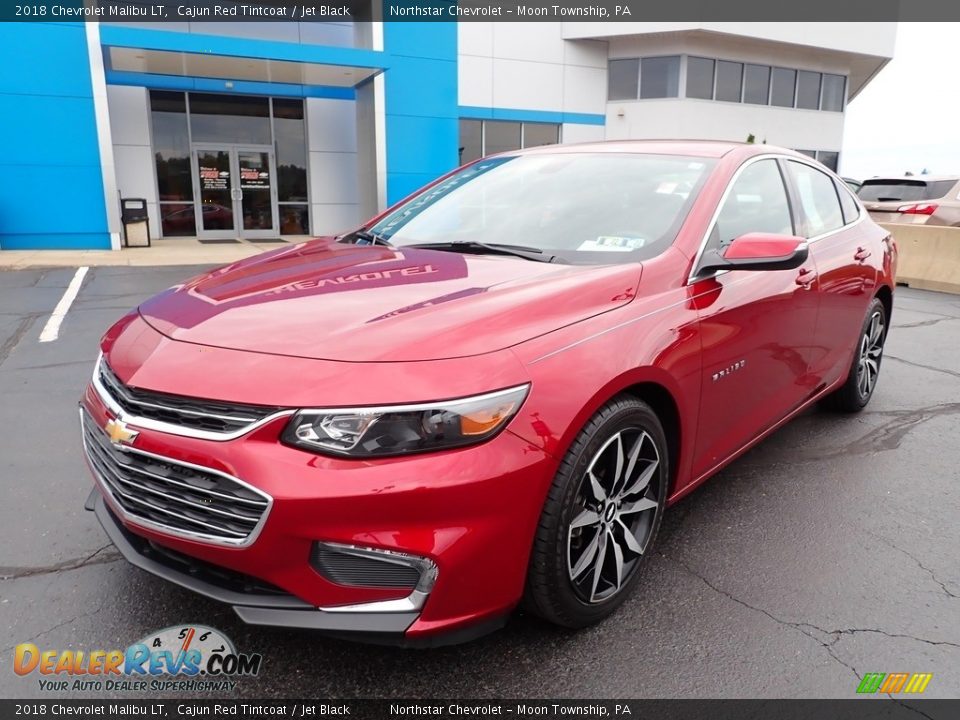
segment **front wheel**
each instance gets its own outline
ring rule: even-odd
[[[877,383],[887,329],[887,315],[885,306],[879,299],[874,298],[868,310],[857,344],[850,370],[844,385],[825,399],[825,403],[829,408],[842,412],[858,412],[866,406],[871,398]]]
[[[658,531],[666,500],[669,472],[669,460],[663,427],[651,408],[635,397],[622,396],[607,403],[580,432],[560,466],[543,509],[532,552],[525,595],[525,605],[545,620],[567,627],[582,627],[601,621],[620,606],[634,586]]]

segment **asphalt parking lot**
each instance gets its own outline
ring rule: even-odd
[[[55,342],[38,342],[41,331],[76,269],[0,271],[0,682],[0,698],[40,697],[36,676],[20,678],[12,670],[13,647],[28,640],[50,649],[119,649],[158,629],[191,621],[223,629],[242,651],[264,653],[261,676],[239,682],[236,694],[246,697],[425,698],[851,697],[865,672],[933,672],[926,696],[960,698],[960,297],[899,288],[878,389],[868,410],[856,417],[841,417],[815,409],[805,413],[668,512],[653,561],[632,599],[608,622],[578,633],[558,630],[519,615],[502,631],[466,646],[424,651],[358,645],[308,633],[243,626],[230,609],[160,581],[122,561],[83,504],[92,484],[82,459],[75,406],[92,368],[101,332],[137,301],[196,272],[199,268],[91,268]]]

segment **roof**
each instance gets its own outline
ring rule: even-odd
[[[548,154],[569,152],[624,153],[636,153],[720,158],[732,151],[755,148],[755,154],[775,153],[798,155],[794,151],[771,145],[708,140],[681,140],[614,140],[562,145],[540,146],[519,151],[513,151],[504,154]]]

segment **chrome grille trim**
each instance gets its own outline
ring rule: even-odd
[[[96,362],[91,383],[100,400],[119,418],[140,428],[186,437],[220,442],[232,440],[247,434],[279,418],[292,416],[296,409],[280,409],[258,419],[240,415],[231,415],[199,411],[153,403],[140,399],[132,400],[119,379],[109,389],[104,381],[104,368],[113,375],[100,352]],[[224,432],[192,427],[143,416],[131,410],[131,405],[177,413],[191,417],[205,417],[234,422],[250,420],[248,424],[231,431]],[[201,405],[206,401],[183,396],[182,401],[194,401]],[[228,405],[230,404],[207,401],[213,404]],[[126,408],[121,402],[127,402]],[[122,395],[119,399],[114,395]]]
[[[84,452],[100,488],[110,497],[114,509],[131,523],[174,536],[208,543],[242,547],[252,544],[260,533],[272,507],[273,499],[266,493],[231,475],[211,468],[126,446],[113,445],[88,412],[81,406],[80,417]],[[196,475],[206,476],[233,484],[251,496],[231,495],[153,472],[136,463],[135,457],[143,463],[155,462]],[[211,504],[218,501],[233,503],[233,507],[215,507]],[[130,463],[118,459],[117,452],[131,457]],[[193,498],[180,493],[181,489],[191,492]],[[164,517],[163,521],[138,513]],[[210,497],[210,505],[197,498]],[[151,482],[137,482],[138,476]],[[171,505],[160,505],[167,500]]]

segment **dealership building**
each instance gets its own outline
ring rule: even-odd
[[[836,169],[841,162],[845,108],[893,56],[896,23],[376,22],[64,22],[1,24],[0,129],[6,144],[0,158],[0,250],[57,248],[116,249],[122,245],[121,198],[145,199],[154,246],[170,238],[196,237],[201,241],[266,240],[335,233],[351,227],[457,165],[491,153],[536,145],[634,138],[694,138],[765,142],[800,150]]]

